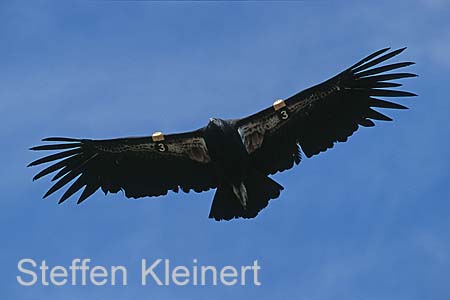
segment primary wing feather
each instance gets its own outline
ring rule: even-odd
[[[65,186],[69,186],[58,201],[61,203],[80,190],[83,189],[77,203],[81,203],[100,188],[106,193],[110,192],[115,193],[123,189],[126,196],[133,198],[164,195],[170,190],[177,191],[181,189],[186,192],[192,190],[199,192],[216,187],[216,178],[202,134],[202,129],[192,132],[165,136],[163,141],[155,141],[150,137],[127,138],[104,140],[74,139],[68,138],[47,138],[42,141],[58,143],[33,147],[31,150],[41,151],[64,150],[36,160],[29,164],[30,167],[47,163],[52,163],[32,178],[36,180],[44,176],[57,172],[52,179],[56,183],[45,193],[44,198],[52,194]]]
[[[387,89],[400,86],[401,84],[389,81],[416,76],[410,73],[384,73],[412,65],[414,62],[403,62],[379,66],[379,64],[401,53],[405,48],[389,52],[389,48],[385,48],[368,56],[334,77],[322,83],[287,98],[284,102],[285,107],[277,110],[273,107],[268,108],[256,114],[236,121],[238,129],[247,151],[251,155],[254,166],[267,174],[271,174],[288,169],[300,162],[300,147],[308,158],[332,147],[337,142],[344,142],[361,126],[370,127],[376,125],[372,120],[392,121],[389,117],[372,109],[377,107],[395,109],[405,109],[405,106],[376,98],[377,97],[397,97],[416,96],[409,92]]]

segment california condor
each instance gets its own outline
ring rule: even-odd
[[[412,93],[391,89],[402,85],[392,80],[417,76],[411,73],[388,72],[413,65],[413,61],[379,65],[402,52],[405,48],[389,52],[390,48],[385,48],[368,56],[334,77],[285,99],[275,101],[273,105],[255,114],[241,119],[225,120],[212,118],[205,127],[190,132],[164,135],[158,131],[151,136],[99,140],[56,137],[42,139],[52,143],[31,148],[31,150],[58,150],[53,154],[34,161],[28,166],[52,163],[36,175],[33,180],[56,172],[52,179],[55,183],[43,197],[48,196],[73,181],[60,198],[59,203],[63,202],[79,190],[83,189],[76,203],[81,203],[100,188],[106,193],[116,193],[121,190],[130,198],[166,195],[168,191],[201,192],[217,188],[209,215],[216,220],[229,220],[233,218],[253,218],[267,205],[270,199],[278,198],[283,187],[268,176],[291,168],[301,162],[301,150],[308,158],[333,147],[334,143],[346,141],[360,126],[371,127],[375,125],[373,120],[392,121],[389,117],[371,108],[405,109],[405,106],[379,99],[376,97],[395,97],[416,96]]]

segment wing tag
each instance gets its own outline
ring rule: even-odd
[[[285,100],[280,99],[278,100],[276,100],[273,104],[273,106],[278,116],[281,120],[287,120],[289,117],[289,110],[284,101]]]
[[[286,107],[286,105],[284,101],[285,100],[279,99],[277,100],[273,103],[274,110],[275,109],[277,111],[285,107]]]
[[[164,134],[163,136],[162,132],[155,132],[152,134],[152,138],[153,142],[159,142],[164,141]]]
[[[152,140],[157,143],[157,148],[156,148],[158,152],[165,152],[168,150],[168,146],[167,145],[163,143],[164,139],[165,139],[163,134],[161,133],[163,132],[156,132],[152,134]]]

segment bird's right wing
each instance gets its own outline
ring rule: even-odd
[[[254,166],[267,174],[271,174],[288,169],[300,162],[300,146],[306,156],[310,157],[333,147],[335,142],[345,142],[360,126],[369,127],[376,125],[372,120],[390,121],[392,119],[371,108],[406,109],[402,105],[380,99],[377,97],[395,97],[416,96],[409,92],[390,89],[402,85],[391,80],[417,76],[415,74],[399,72],[395,73],[385,73],[414,64],[411,62],[403,62],[377,66],[402,52],[405,48],[389,52],[387,48],[373,53],[329,80],[300,92],[286,99],[275,102],[273,106],[245,118],[235,121],[242,140],[247,151],[251,155]]]
[[[31,150],[56,150],[60,152],[41,158],[28,165],[33,166],[48,163],[54,163],[38,173],[32,180],[35,180],[54,172],[58,171],[51,181],[59,180],[44,194],[44,198],[60,189],[71,181],[75,180],[61,197],[59,204],[84,187],[79,199],[79,204],[100,188],[106,193],[110,192],[115,193],[122,189],[126,196],[134,198],[164,195],[170,190],[177,192],[180,189],[186,192],[190,190],[201,192],[217,186],[216,175],[203,136],[203,131],[201,130],[191,132],[164,136],[160,133],[147,137],[137,137],[103,140],[78,139],[66,138],[47,138],[42,140],[48,142],[59,142],[55,144],[49,144],[31,148]]]

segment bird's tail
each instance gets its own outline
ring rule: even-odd
[[[279,184],[270,178],[264,175],[256,175],[248,177],[244,182],[244,184],[247,195],[246,204],[242,203],[243,201],[238,198],[235,191],[233,191],[233,187],[229,185],[219,186],[215,194],[211,208],[209,218],[213,218],[218,221],[223,220],[230,220],[234,218],[254,218],[262,209],[266,207],[271,199],[275,199],[279,197],[280,193],[284,188]]]

